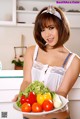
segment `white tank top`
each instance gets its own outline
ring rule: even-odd
[[[43,84],[46,86],[47,86],[50,90],[56,92],[59,87],[63,79],[64,75],[66,71],[69,67],[75,55],[74,53],[69,53],[65,60],[63,64],[64,65],[60,67],[54,66],[50,66],[47,64],[45,65],[37,61],[36,62],[38,51],[38,46],[36,45],[34,53],[33,61],[32,72],[31,70],[32,76],[32,82],[36,80],[38,80],[45,83]],[[67,64],[66,66],[66,70],[64,67],[65,64]]]

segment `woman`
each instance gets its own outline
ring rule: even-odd
[[[50,6],[42,9],[37,16],[35,21],[34,32],[34,37],[37,45],[36,46],[32,46],[27,49],[24,60],[24,79],[21,85],[20,90],[20,91],[24,91],[27,86],[33,81],[38,80],[44,82],[45,87],[46,86],[52,91],[56,92],[56,93],[65,97],[67,97],[68,94],[72,87],[76,81],[78,77],[80,69],[80,62],[78,56],[67,49],[64,45],[64,43],[68,41],[70,34],[70,30],[68,22],[64,14],[59,8],[51,6]],[[70,119],[70,115],[68,110],[68,106],[67,105],[64,109],[59,111],[60,112],[49,114],[50,115],[45,115],[39,118],[54,119]],[[36,119],[40,117],[38,117],[31,117]]]

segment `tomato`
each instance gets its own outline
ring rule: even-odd
[[[33,104],[32,107],[32,112],[42,112],[43,110],[42,111],[42,106],[38,103],[37,102]]]
[[[52,100],[51,94],[49,93],[44,93],[43,96],[44,96],[44,100]]]
[[[48,111],[52,110],[54,108],[52,100],[44,100],[43,104],[42,105],[43,110]]]
[[[37,101],[40,105],[41,104],[44,102],[44,96],[41,94],[37,94]]]
[[[25,99],[25,103],[26,102],[30,104],[30,100],[27,96]]]
[[[25,103],[25,99],[26,99],[25,95],[22,95],[20,99],[20,103],[22,104]]]
[[[34,92],[30,92],[28,97],[29,101],[29,102],[31,105],[36,102],[36,94]]]
[[[22,103],[21,110],[23,112],[31,112],[31,108],[32,109],[30,104],[28,103],[24,103],[23,105]]]
[[[32,105],[35,101],[36,103],[36,96],[34,92],[30,92],[28,97],[27,97],[24,95],[22,95],[20,100],[21,104],[25,103],[26,102],[31,104]]]

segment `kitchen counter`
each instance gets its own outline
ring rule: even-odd
[[[11,102],[15,94],[16,95],[19,91],[19,90],[21,83],[23,79],[23,71],[21,70],[1,70],[0,73],[0,88],[1,92],[0,90],[0,95],[2,95],[0,99],[0,102]]]
[[[22,82],[23,78],[23,71],[21,70],[0,70],[0,109],[1,113],[4,112],[4,111],[9,113],[8,116],[9,117],[5,119],[9,119],[13,119],[13,118],[16,119],[18,119],[19,116],[19,119],[23,119],[22,118],[22,117],[21,113],[19,113],[15,110],[13,109],[12,104],[13,106],[12,102],[12,98],[13,99],[15,95],[19,93],[20,86]],[[71,113],[71,115],[72,119],[79,119],[80,117],[80,111],[79,113],[80,109],[80,76],[79,76],[75,84],[69,94],[69,105]],[[12,118],[11,118],[11,115],[12,117]],[[12,115],[13,115],[15,116],[13,116]]]
[[[23,118],[22,114],[18,111],[16,111],[13,107],[13,103],[7,102],[0,102],[0,119],[23,119]]]
[[[19,89],[22,81],[23,79],[23,71],[21,70],[0,70],[0,119],[4,119],[2,118],[9,119],[23,119],[23,117],[21,113],[17,111],[13,108],[13,104],[12,99],[13,99],[15,95],[19,93]]]

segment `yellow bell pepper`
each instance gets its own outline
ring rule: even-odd
[[[46,93],[42,94],[37,94],[37,102],[42,105],[42,104],[44,101],[45,100],[52,100],[51,94],[49,93]]]
[[[44,100],[52,100],[52,97],[50,93],[44,93],[43,96],[44,96]]]
[[[44,96],[41,94],[37,94],[37,101],[40,105],[41,104],[44,102]]]

